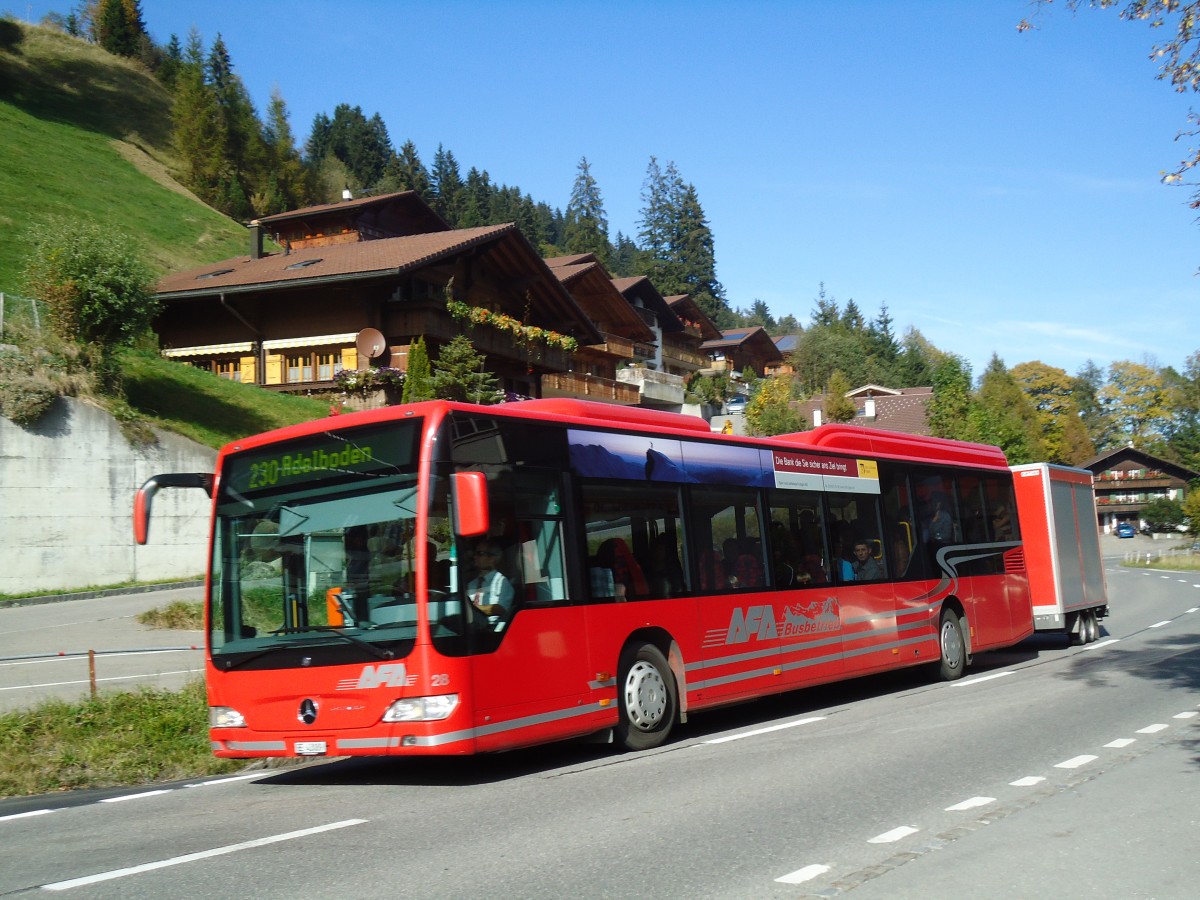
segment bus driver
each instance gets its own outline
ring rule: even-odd
[[[483,613],[490,616],[506,616],[511,613],[514,600],[514,589],[508,578],[496,568],[500,555],[500,550],[494,543],[485,540],[476,545],[474,552],[474,563],[478,575],[469,582],[467,589],[470,601]]]

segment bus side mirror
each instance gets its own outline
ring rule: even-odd
[[[465,538],[487,534],[490,524],[487,482],[485,474],[481,472],[461,472],[452,474],[453,509],[454,513],[454,531]]]
[[[133,517],[134,534],[136,543],[142,545],[147,544],[149,523],[153,498],[160,489],[166,487],[202,488],[211,499],[214,477],[211,473],[178,473],[154,476],[146,481],[136,493],[134,502]]]

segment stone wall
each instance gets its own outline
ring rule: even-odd
[[[217,452],[172,433],[160,433],[158,443],[149,447],[132,447],[108,413],[90,403],[61,398],[40,422],[26,429],[0,417],[0,593],[19,595],[26,592],[79,589],[127,582],[195,578],[205,570],[211,505],[203,490],[164,489],[155,497],[148,545],[136,546],[132,531],[132,508],[135,491],[148,477],[167,472],[213,472]]]

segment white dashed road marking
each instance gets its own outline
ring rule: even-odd
[[[895,842],[918,832],[918,828],[910,826],[902,826],[876,836],[868,840],[868,843],[878,844]]]
[[[1055,765],[1055,768],[1074,769],[1095,761],[1099,757],[1092,755],[1080,755]]]
[[[825,865],[813,864],[800,869],[779,878],[775,879],[776,882],[786,884],[801,884],[830,871],[830,867]]]
[[[367,822],[363,819],[351,819],[325,825],[225,846],[172,858],[55,883],[43,885],[43,890],[60,891],[120,878],[194,861],[205,859],[325,832]]]

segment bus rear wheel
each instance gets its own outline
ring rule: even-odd
[[[939,628],[939,642],[940,658],[937,668],[938,675],[942,680],[951,681],[960,678],[964,675],[967,662],[966,644],[962,631],[962,620],[953,609],[945,608],[941,613]]]
[[[654,748],[665,742],[673,728],[678,706],[676,685],[667,660],[660,650],[653,645],[644,643],[630,646],[622,653],[619,670],[619,721],[617,727],[618,742],[627,750],[636,751]]]

